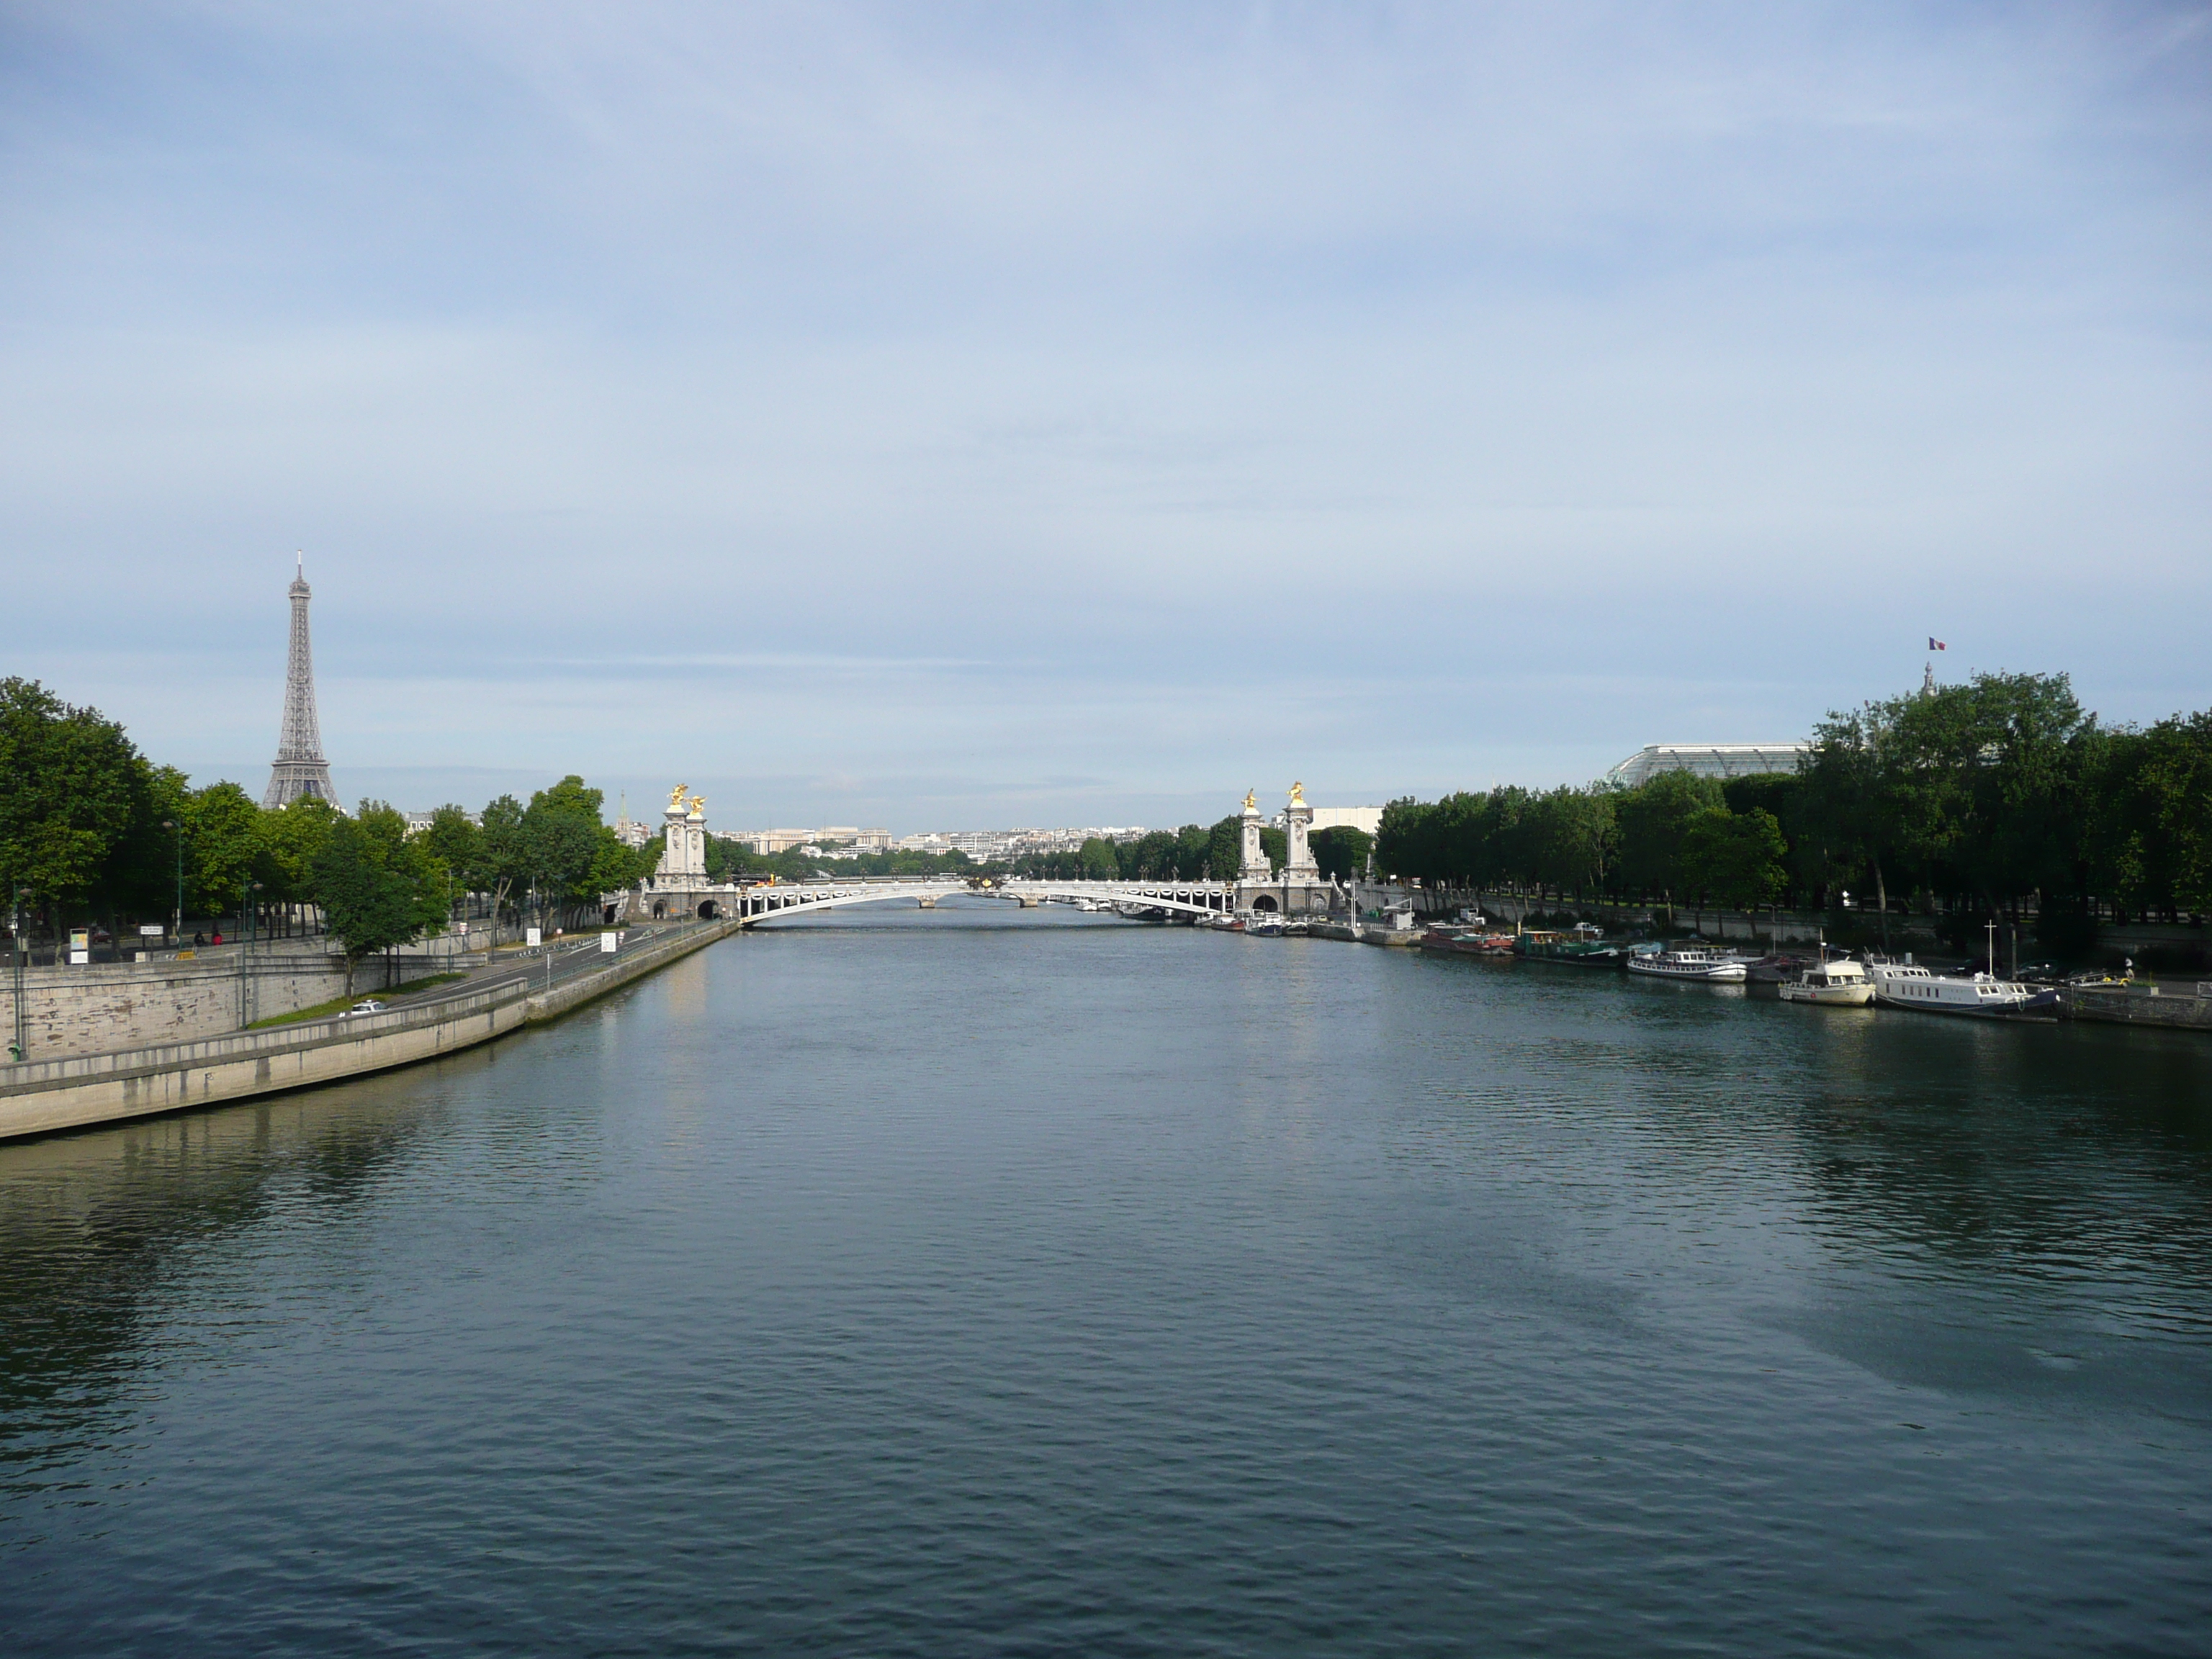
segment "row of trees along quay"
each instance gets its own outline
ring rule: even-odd
[[[2176,715],[2146,727],[2104,725],[2080,706],[2065,675],[1978,674],[1968,683],[1868,703],[1818,722],[1797,773],[1717,780],[1667,771],[1632,789],[1598,784],[1536,792],[1513,787],[1386,806],[1375,853],[1379,871],[1432,884],[1517,893],[1534,902],[1596,900],[1652,906],[1656,911],[1717,907],[1753,913],[1772,906],[1834,914],[1839,932],[1875,944],[1893,915],[1911,915],[1954,946],[1971,950],[1991,919],[2023,926],[2060,957],[2086,954],[2101,923],[2203,921],[2212,912],[2212,712]]]
[[[61,939],[72,927],[102,926],[118,939],[147,922],[277,937],[326,930],[354,963],[477,915],[499,926],[534,915],[544,924],[642,878],[658,861],[658,844],[641,851],[624,846],[600,820],[604,795],[573,775],[521,801],[506,794],[486,805],[477,823],[457,805],[439,808],[426,830],[410,836],[404,817],[385,803],[364,800],[350,817],[312,798],[268,811],[234,781],[193,788],[180,771],[149,762],[118,725],[91,708],[70,706],[34,680],[0,679],[0,866],[15,946]]]

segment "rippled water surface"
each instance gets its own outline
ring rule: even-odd
[[[982,906],[806,924],[724,944],[550,1030],[365,1083],[0,1150],[0,1637],[7,1652],[643,1654],[2203,1653],[2212,1650],[2212,1042],[2183,1034],[1995,1025],[1785,1006],[1729,992],[1304,941],[1267,941]]]

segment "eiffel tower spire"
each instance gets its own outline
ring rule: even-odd
[[[301,555],[297,576],[289,587],[291,617],[286,693],[279,749],[262,803],[264,809],[276,810],[305,795],[337,804],[330,775],[321,748],[313,686],[308,615],[310,588],[304,580],[304,555]]]

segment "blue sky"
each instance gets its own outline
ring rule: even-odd
[[[0,8],[0,509],[8,580],[6,665],[123,720],[153,756],[259,788],[276,735],[293,551],[313,581],[323,730],[341,789],[424,806],[579,771],[641,802],[680,778],[708,791],[717,824],[1206,821],[1299,776],[1322,803],[1591,776],[1643,743],[1791,738],[1826,709],[1917,684],[1928,634],[1950,643],[1938,670],[2062,669],[2109,719],[2212,705],[2212,10],[2204,6],[380,5],[240,3]]]

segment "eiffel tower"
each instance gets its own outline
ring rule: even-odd
[[[266,810],[277,810],[302,797],[313,797],[337,805],[329,770],[321,750],[313,678],[308,612],[310,588],[304,580],[304,555],[301,555],[298,575],[289,587],[291,621],[286,692],[279,750],[261,805]]]

